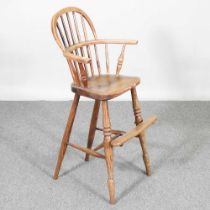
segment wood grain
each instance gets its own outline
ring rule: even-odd
[[[76,7],[68,7],[60,10],[52,17],[51,26],[52,33],[55,40],[67,61],[73,81],[70,89],[75,93],[74,99],[71,108],[59,152],[56,167],[54,173],[54,179],[58,178],[59,173],[66,150],[68,145],[76,149],[86,153],[85,160],[89,160],[89,155],[91,155],[105,160],[107,169],[108,178],[107,182],[110,201],[111,205],[116,202],[115,197],[115,192],[113,168],[113,149],[117,146],[121,146],[132,138],[135,137],[139,138],[140,143],[143,153],[143,158],[147,175],[151,175],[151,168],[147,148],[145,133],[145,129],[156,121],[156,117],[151,117],[144,122],[141,113],[141,109],[136,90],[136,86],[140,83],[140,78],[120,75],[124,60],[125,48],[129,45],[136,45],[139,41],[128,39],[98,39],[95,28],[92,21],[84,11]],[[136,127],[127,132],[120,130],[111,129],[111,125],[108,106],[108,100],[112,99],[128,91],[131,91],[133,109]],[[70,136],[80,96],[84,96],[95,100],[88,134],[87,147],[83,147],[77,144],[69,143]],[[117,60],[114,64],[116,65],[115,71],[113,75],[109,73],[113,72],[111,62],[113,60],[109,53],[110,45],[119,45],[122,47]],[[103,131],[103,141],[93,149],[92,148],[96,130]],[[103,128],[98,128],[97,125],[100,103],[102,105],[103,123]],[[100,49],[99,45],[104,45],[104,53],[100,53]],[[104,150],[104,155],[96,151],[103,148]]]
[[[93,76],[94,75],[94,71],[92,59],[92,55],[91,50],[89,45],[86,46],[88,56],[90,59],[90,63],[91,75]],[[81,20],[83,32],[84,33],[85,41],[89,40],[88,39],[88,36],[86,27],[85,23],[84,18],[85,17],[81,16]]]
[[[140,79],[137,77],[121,76],[120,74],[117,78],[115,75],[103,75],[99,76],[95,76],[88,79],[88,84],[86,88],[76,85],[78,84],[72,84],[72,91],[80,95],[95,99],[96,100],[108,100],[116,97],[131,89],[140,83]]]
[[[123,44],[122,49],[120,55],[118,59],[116,70],[116,75],[119,76],[120,71],[121,71],[124,60],[124,55],[126,44]]]
[[[62,15],[60,16],[63,27],[65,34],[68,44],[68,46],[71,46],[72,44],[69,36],[65,22],[63,16]]]
[[[106,71],[108,75],[110,73],[109,60],[109,55],[108,48],[108,44],[105,44],[105,51],[106,65]]]
[[[134,45],[138,44],[138,41],[137,40],[123,39],[93,39],[95,40],[90,40],[81,42],[76,44],[72,46],[67,48],[66,50],[70,51],[70,52],[78,48],[89,45],[89,46],[92,45],[110,44],[127,45]],[[124,50],[124,47],[123,48]]]
[[[111,142],[111,145],[114,146],[120,146],[131,139],[131,138],[135,137],[140,134],[144,132],[144,130],[153,124],[154,124],[157,119],[157,117],[155,116],[153,116],[149,118],[145,121],[139,124],[133,129],[127,132],[126,133],[126,134],[120,137],[119,137]]]
[[[82,147],[79,145],[71,143],[67,144],[74,148],[86,153],[87,154],[100,158],[105,159],[105,156],[95,151],[88,148]]]
[[[107,180],[108,186],[110,199],[110,203],[113,204],[115,203],[115,191],[113,173],[113,149],[111,145],[111,125],[109,116],[108,103],[107,101],[102,101],[103,118],[103,122],[104,142],[104,149],[106,162],[107,168],[108,178],[108,182]]]
[[[133,107],[135,118],[135,124],[138,125],[143,123],[143,119],[141,115],[140,103],[139,102],[136,90],[136,88],[132,88],[131,90],[132,100]],[[151,174],[151,167],[150,163],[149,156],[147,149],[145,134],[144,132],[143,132],[139,134],[139,140],[142,148],[143,154],[143,158],[146,170],[146,173],[149,177]]]

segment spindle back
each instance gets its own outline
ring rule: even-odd
[[[108,46],[110,44],[114,44],[121,45],[121,52],[117,60],[115,75],[118,76],[121,70],[124,59],[124,55],[126,44],[130,45],[137,44],[137,40],[101,40],[97,39],[96,31],[93,24],[91,20],[85,12],[78,8],[74,7],[68,7],[59,11],[53,16],[51,24],[52,32],[55,39],[58,45],[61,49],[68,62],[73,80],[75,84],[86,87],[88,84],[88,78],[92,77],[96,75],[101,75],[101,69],[103,68],[99,60],[99,55],[97,47],[99,45],[104,45],[104,50],[103,54],[105,57],[105,61],[103,64],[105,64],[106,73],[109,74],[110,70],[109,53]]]
[[[59,11],[53,16],[51,26],[53,35],[58,45],[61,49],[63,51],[71,46],[81,42],[93,39],[97,39],[96,31],[93,24],[91,20],[85,12],[78,8],[74,7],[69,7],[63,9]],[[97,68],[97,72],[94,72],[94,68],[93,63],[91,48],[90,46],[85,46],[74,50],[73,54],[78,56],[87,57],[91,59],[90,64],[81,64],[74,61],[68,60],[69,65],[71,69],[72,76],[75,82],[81,85],[82,77],[88,77],[92,76],[96,73],[100,74],[101,69],[99,60],[98,55],[97,46],[94,44],[93,49],[95,56],[96,64]]]

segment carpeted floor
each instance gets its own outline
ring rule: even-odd
[[[94,209],[98,210],[111,209],[130,210],[134,209],[167,210],[210,210],[210,102],[142,102],[142,111],[144,117],[154,114],[158,116],[158,121],[147,133],[148,145],[153,173],[151,177],[146,177],[142,157],[142,153],[138,140],[134,139],[122,147],[115,149],[114,167],[117,203],[113,207],[108,203],[107,174],[104,160],[92,157],[89,162],[84,162],[84,154],[69,147],[64,160],[59,179],[55,182],[52,178],[60,143],[69,110],[70,102],[0,102],[0,210],[27,210],[31,209],[44,210],[84,210]],[[93,102],[81,102],[73,129],[71,141],[85,146]],[[128,129],[133,127],[134,119],[130,102],[110,102],[110,111],[113,128]],[[98,132],[94,144],[100,143],[103,137]],[[101,117],[99,122],[101,126]]]

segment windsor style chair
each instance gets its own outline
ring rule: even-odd
[[[86,153],[85,160],[89,161],[89,155],[104,159],[106,161],[108,176],[108,186],[111,205],[115,203],[115,191],[113,173],[113,148],[122,145],[134,137],[138,137],[143,153],[143,158],[146,170],[146,174],[149,176],[151,174],[150,163],[146,145],[145,130],[156,121],[156,117],[153,116],[144,121],[141,115],[141,111],[136,90],[136,86],[140,83],[140,79],[136,77],[123,76],[119,75],[123,62],[125,49],[127,45],[133,45],[137,44],[137,40],[112,40],[98,39],[96,33],[93,23],[86,13],[80,9],[75,7],[68,7],[59,11],[53,16],[51,24],[52,31],[54,38],[67,60],[73,81],[71,88],[75,95],[73,101],[63,137],[58,156],[57,163],[54,174],[54,179],[58,178],[59,173],[61,166],[67,147],[70,146]],[[136,127],[128,132],[112,129],[110,121],[108,105],[108,100],[116,97],[128,91],[131,91],[133,109],[134,113]],[[80,96],[84,96],[95,100],[92,116],[89,129],[89,133],[87,143],[87,147],[83,147],[69,142],[69,140]],[[116,71],[114,74],[110,74],[111,69],[110,64],[108,46],[112,44],[122,45],[121,51],[117,60]],[[103,131],[104,138],[101,144],[92,149],[92,146],[96,130]],[[104,52],[105,60],[104,65],[106,70],[105,74],[102,74],[102,66],[99,57],[99,53],[98,49],[99,45],[104,47]],[[97,128],[97,122],[100,105],[102,105],[103,121],[103,128]],[[98,150],[104,148],[104,154],[99,153]]]

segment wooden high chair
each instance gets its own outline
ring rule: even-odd
[[[133,45],[137,44],[137,40],[113,40],[97,39],[96,31],[92,22],[85,12],[78,8],[74,7],[68,7],[59,11],[53,16],[51,25],[54,38],[67,60],[73,81],[71,88],[75,95],[73,101],[63,137],[54,174],[54,179],[57,179],[66,150],[67,146],[70,146],[86,153],[85,160],[89,161],[89,155],[107,160],[106,161],[108,176],[108,186],[111,205],[115,203],[115,191],[113,173],[113,148],[122,145],[134,137],[139,138],[140,143],[143,153],[143,158],[146,169],[146,173],[148,176],[151,174],[150,163],[146,145],[145,130],[147,128],[156,121],[156,117],[151,117],[144,121],[141,115],[141,111],[136,90],[136,86],[140,83],[140,79],[136,77],[123,76],[119,75],[122,67],[126,45]],[[108,101],[128,91],[131,91],[133,109],[135,118],[136,127],[127,132],[112,129],[109,116]],[[87,143],[87,147],[83,147],[69,142],[69,140],[80,96],[84,96],[95,100],[89,131]],[[109,44],[114,44],[121,45],[122,47],[116,66],[116,71],[114,74],[110,74],[110,67],[108,47]],[[104,138],[102,143],[92,149],[92,146],[96,130],[103,131]],[[105,66],[106,72],[102,75],[102,69],[99,57],[98,45],[104,45]],[[97,128],[97,122],[100,105],[102,105],[103,119],[103,128]],[[98,150],[104,148],[104,154],[99,153]]]

